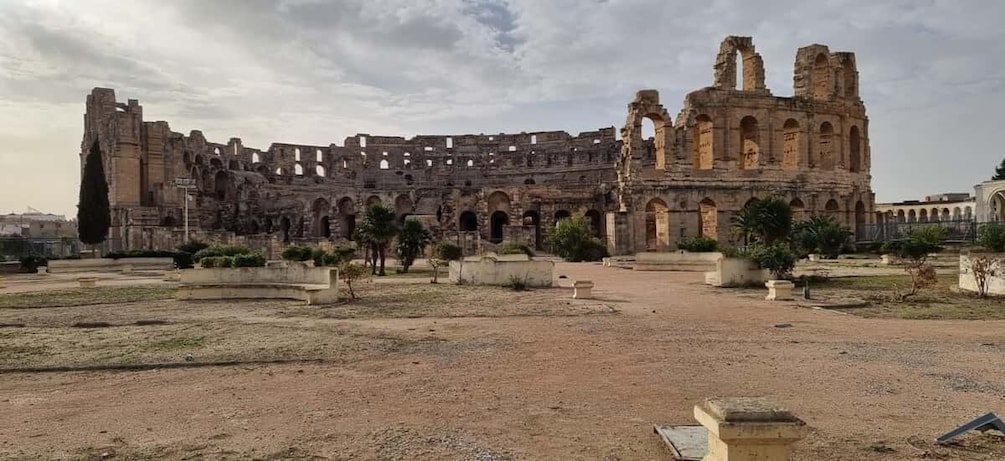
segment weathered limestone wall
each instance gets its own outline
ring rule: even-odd
[[[346,241],[367,205],[381,202],[394,208],[400,219],[420,217],[438,238],[474,234],[487,243],[522,242],[543,250],[557,220],[583,214],[614,254],[671,250],[681,238],[703,235],[722,241],[733,241],[728,220],[752,198],[782,194],[802,217],[830,213],[857,232],[874,218],[868,119],[858,91],[858,74],[854,55],[815,44],[798,50],[794,67],[794,97],[775,97],[765,85],[763,62],[750,37],[726,37],[714,62],[714,85],[689,93],[675,119],[661,103],[657,90],[640,90],[629,104],[619,140],[613,127],[572,135],[564,131],[402,137],[359,134],[325,145],[274,143],[264,150],[245,146],[238,137],[221,144],[209,141],[197,130],[186,135],[172,131],[166,122],[144,122],[139,102],[117,103],[112,89],[95,88],[88,97],[80,167],[93,139],[99,139],[109,179],[113,221],[112,238],[122,248],[165,248],[181,242],[178,234],[154,229],[181,229],[183,199],[172,180],[185,177],[196,182],[189,223],[194,230],[246,236],[270,236],[286,243],[303,239]],[[652,123],[655,136],[643,139],[643,126]],[[742,82],[736,82],[736,66],[742,66]]]
[[[123,258],[119,259],[105,258],[94,258],[92,259],[78,259],[52,260],[47,263],[47,270],[51,273],[107,272],[120,272],[127,268],[135,270],[168,271],[174,269],[174,260],[170,258]]]
[[[694,252],[678,251],[676,252],[642,252],[636,254],[633,269],[637,271],[691,271],[704,272],[714,269],[717,261],[723,258],[722,252]]]

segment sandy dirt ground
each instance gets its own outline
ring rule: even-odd
[[[252,358],[324,358],[319,362],[114,371],[0,373],[0,454],[1,458],[452,460],[669,460],[669,455],[652,431],[653,424],[694,424],[692,406],[708,396],[765,396],[784,404],[810,425],[809,436],[796,446],[796,460],[1005,460],[1005,444],[989,435],[966,437],[960,446],[938,447],[931,443],[937,435],[987,411],[1005,414],[1005,321],[917,321],[862,318],[755,299],[703,286],[701,273],[636,272],[590,264],[559,264],[557,273],[596,282],[596,300],[570,300],[569,290],[553,289],[517,293],[469,287],[429,288],[423,279],[385,279],[368,287],[360,304],[316,309],[284,303],[182,303],[171,301],[83,307],[0,311],[0,322],[18,321],[29,325],[16,334],[0,328],[0,345],[24,352],[4,355],[4,367],[28,366],[25,331],[35,334],[43,365],[178,361],[191,349],[195,362]],[[101,319],[119,327],[69,332],[68,324],[79,319]],[[375,301],[395,283],[413,283],[416,295]],[[141,319],[168,319],[167,325],[145,327],[125,326]],[[88,351],[101,345],[116,353],[99,356]],[[178,335],[202,338],[200,342],[177,342]]]

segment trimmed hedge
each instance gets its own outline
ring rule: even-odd
[[[718,242],[715,240],[708,237],[699,236],[699,237],[688,238],[680,241],[677,244],[678,249],[693,252],[715,252],[718,248]]]
[[[230,256],[207,256],[200,259],[199,262],[200,266],[204,268],[227,268],[234,267],[234,257]]]
[[[261,253],[250,253],[248,254],[243,254],[234,256],[232,262],[232,267],[264,267],[266,263],[266,259]]]
[[[281,255],[282,259],[289,261],[306,261],[312,259],[314,251],[311,247],[302,245],[292,245],[285,248],[284,249]]]

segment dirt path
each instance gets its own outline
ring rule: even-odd
[[[557,272],[575,279],[593,279],[600,302],[617,308],[617,315],[450,318],[387,318],[332,320],[346,326],[394,332],[432,330],[446,340],[346,363],[179,369],[132,372],[98,372],[0,375],[0,456],[32,458],[99,456],[239,458],[422,459],[592,459],[615,460],[670,459],[651,431],[652,424],[692,424],[692,405],[708,396],[768,396],[788,406],[812,427],[809,437],[798,446],[796,460],[907,460],[946,455],[943,459],[992,460],[1005,456],[1002,444],[965,451],[931,447],[933,437],[987,410],[1005,414],[1005,322],[874,320],[753,300],[704,287],[699,273],[637,272],[585,264],[559,264]],[[539,290],[541,296],[568,296],[566,290]]]

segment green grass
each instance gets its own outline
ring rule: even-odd
[[[134,286],[130,287],[101,287],[85,289],[72,289],[4,294],[0,295],[0,308],[19,309],[80,306],[102,304],[111,304],[170,299],[174,298],[176,291],[175,287],[155,287]]]
[[[149,343],[142,348],[149,351],[165,351],[180,350],[203,347],[205,345],[206,341],[204,337],[181,337]]]

